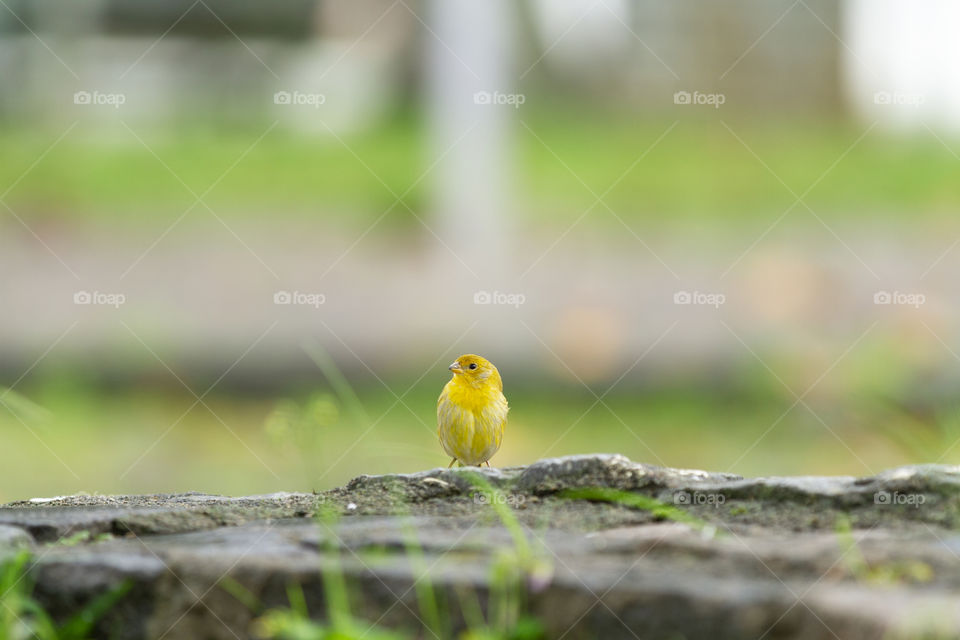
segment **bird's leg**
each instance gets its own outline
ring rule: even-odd
[[[491,467],[490,463],[488,462],[490,461],[485,461],[486,466],[489,468]]]
[[[448,466],[448,469],[453,467],[453,465],[457,462],[457,458],[453,458]]]

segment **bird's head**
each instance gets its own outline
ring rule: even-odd
[[[488,384],[492,384],[502,390],[502,382],[497,368],[483,357],[472,354],[467,354],[459,357],[448,367],[454,374],[453,379],[462,384],[478,387]]]

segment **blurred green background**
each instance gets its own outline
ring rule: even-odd
[[[640,462],[746,474],[868,474],[896,464],[959,461],[956,244],[960,244],[960,79],[943,50],[956,46],[942,29],[953,9],[869,8],[865,2],[698,2],[669,7],[629,2],[493,2],[455,10],[441,2],[282,2],[268,8],[249,3],[46,2],[12,3],[0,11],[0,45],[6,62],[0,94],[0,422],[5,445],[0,501],[76,493],[203,491],[236,494],[329,488],[361,473],[408,472],[447,464],[435,434],[435,401],[456,355],[480,352],[500,367],[511,408],[509,428],[494,466],[521,465],[545,456],[616,451]],[[894,39],[932,43],[911,58],[880,46]],[[698,96],[721,96],[721,104],[697,103]]]

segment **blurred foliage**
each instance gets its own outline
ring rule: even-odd
[[[0,563],[0,640],[83,640],[90,637],[95,624],[126,595],[133,585],[132,581],[123,581],[99,595],[81,607],[80,611],[61,624],[57,624],[53,619],[33,597],[34,582],[29,573],[29,567],[34,558],[30,552],[24,550],[5,557]]]
[[[536,640],[546,635],[542,623],[528,613],[528,593],[542,591],[551,581],[554,574],[554,565],[546,548],[535,536],[532,541],[514,513],[507,496],[487,481],[485,477],[475,472],[469,471],[464,473],[510,535],[513,545],[497,549],[490,565],[488,612],[485,620],[478,605],[473,604],[476,595],[462,589],[459,594],[462,609],[470,627],[460,640]]]
[[[21,394],[9,388],[0,387],[0,407],[7,409],[11,414],[24,421],[35,423],[44,423],[51,418],[50,412],[33,402]]]
[[[279,401],[276,406],[268,415],[264,424],[264,429],[272,444],[283,449],[287,453],[303,456],[307,459],[321,447],[330,430],[337,427],[340,419],[340,410],[338,402],[330,393],[314,393],[302,404],[290,399]]]
[[[915,560],[905,561],[891,561],[880,563],[869,563],[860,548],[849,520],[846,516],[840,516],[835,527],[839,546],[842,551],[840,560],[847,573],[860,582],[887,586],[908,583],[928,583],[935,577],[932,567],[927,563]]]
[[[939,409],[931,415],[918,415],[899,407],[894,407],[876,423],[878,434],[886,438],[897,445],[914,460],[929,462],[940,462],[957,459],[957,447],[960,443],[960,411],[955,407],[949,410]]]

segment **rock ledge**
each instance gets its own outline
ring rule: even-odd
[[[61,618],[121,580],[131,580],[133,590],[100,623],[101,638],[249,638],[253,613],[221,587],[225,575],[242,584],[266,607],[287,605],[286,585],[300,582],[313,613],[324,613],[322,569],[331,567],[330,545],[340,549],[338,566],[358,588],[354,613],[383,625],[416,628],[417,604],[408,549],[414,540],[423,551],[431,582],[453,602],[464,587],[483,594],[489,586],[491,562],[515,544],[491,500],[506,505],[540,560],[538,577],[530,583],[529,610],[547,624],[549,637],[658,638],[909,638],[933,630],[945,637],[960,636],[960,615],[955,605],[960,592],[960,467],[936,465],[905,466],[870,477],[750,477],[641,465],[619,455],[587,455],[542,460],[525,467],[498,469],[435,469],[418,473],[357,477],[343,487],[320,493],[281,493],[243,498],[195,494],[136,496],[65,496],[0,505],[0,550],[28,548],[34,551],[35,597]],[[570,497],[570,490],[592,490],[591,500]],[[312,517],[319,512],[340,514],[337,521]]]

